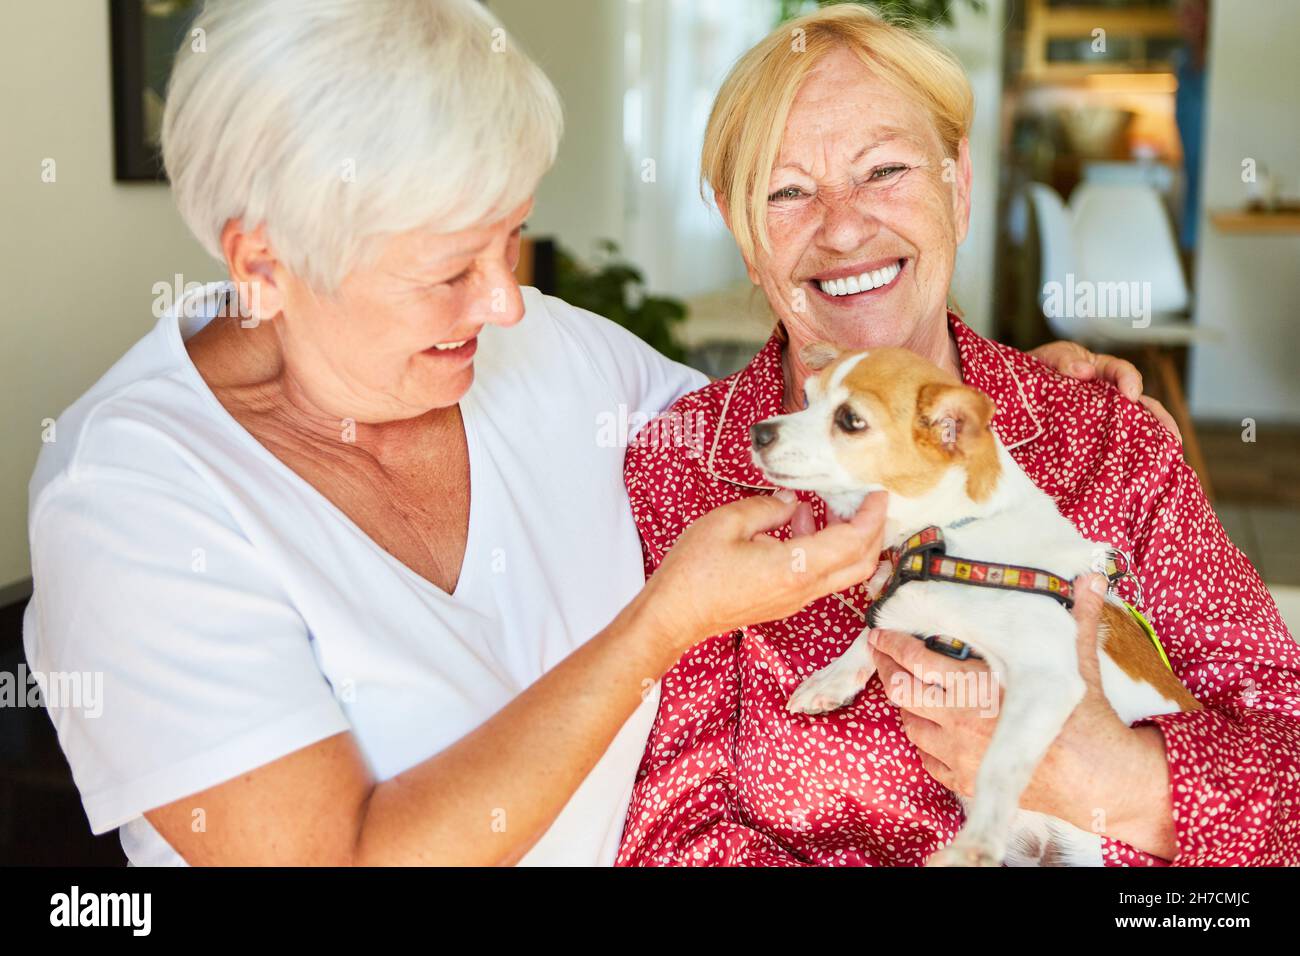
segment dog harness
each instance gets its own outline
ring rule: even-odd
[[[1057,601],[1068,610],[1073,608],[1074,594],[1071,580],[1038,568],[983,562],[948,554],[941,527],[929,526],[909,537],[902,545],[888,549],[893,571],[884,589],[868,610],[867,624],[875,628],[882,606],[900,588],[911,581],[938,581],[1042,595]],[[916,635],[929,649],[960,660],[980,658],[965,642],[940,635]],[[1112,548],[1107,551],[1105,573],[1112,593],[1120,580],[1129,576],[1138,584],[1130,560],[1122,551]],[[1172,666],[1152,626],[1134,606],[1124,601],[1124,606],[1152,642],[1165,666],[1172,671]]]

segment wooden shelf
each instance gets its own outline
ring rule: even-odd
[[[1146,57],[1147,41],[1180,37],[1177,16],[1170,8],[1119,8],[1108,6],[1082,4],[1069,7],[1051,7],[1043,0],[1027,0],[1024,39],[1024,77],[1032,83],[1058,80],[1071,81],[1092,73],[1114,72],[1121,73],[1168,72],[1171,66],[1164,60]],[[1091,37],[1095,29],[1105,30],[1107,40],[1136,41],[1139,59],[1053,62],[1047,59],[1048,42],[1053,39]]]
[[[1222,233],[1245,235],[1300,235],[1300,212],[1254,212],[1242,210],[1219,210],[1210,212],[1211,224]]]
[[[1108,35],[1112,33],[1123,37],[1142,36],[1179,36],[1176,16],[1172,10],[1158,9],[1129,9],[1103,6],[1053,9],[1040,4],[1042,15],[1041,30],[1044,36],[1054,37],[1090,36],[1095,28],[1105,29]]]

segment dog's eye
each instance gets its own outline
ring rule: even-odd
[[[858,432],[867,429],[867,422],[863,419],[847,404],[842,404],[835,412],[834,420],[837,427],[846,432]]]

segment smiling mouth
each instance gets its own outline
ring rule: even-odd
[[[477,344],[477,336],[467,339],[436,344],[424,350],[424,354],[441,357],[452,358],[472,356],[476,350]]]
[[[882,291],[892,286],[907,265],[907,258],[901,258],[894,262],[877,269],[846,277],[821,280],[812,280],[812,284],[823,294],[832,298],[848,298]]]

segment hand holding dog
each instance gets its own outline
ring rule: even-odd
[[[1078,655],[1087,693],[1038,767],[1019,804],[1025,809],[1050,814],[1084,829],[1106,834],[1168,860],[1176,852],[1168,789],[1168,769],[1160,730],[1149,726],[1130,728],[1120,718],[1102,692],[1096,633],[1105,591],[1104,579],[1094,574],[1076,578],[1074,616],[1079,628]],[[952,689],[961,683],[1002,693],[994,681],[980,681],[976,675],[991,673],[985,660],[959,661],[932,651],[908,633],[876,630],[869,641],[887,697],[900,708],[900,721],[910,741],[918,748],[924,768],[944,786],[966,797],[973,795],[976,775],[996,725],[997,709],[977,694],[955,699]],[[1089,585],[1100,581],[1099,592]]]
[[[1183,439],[1176,421],[1162,403],[1143,392],[1143,379],[1140,371],[1132,363],[1111,355],[1094,353],[1078,343],[1066,341],[1055,341],[1031,350],[1029,354],[1063,374],[1084,381],[1098,378],[1112,385],[1130,401],[1140,403],[1150,410],[1161,424],[1174,435],[1181,445]]]
[[[807,533],[806,506],[799,503],[792,492],[782,491],[771,497],[753,497],[721,506],[696,521],[683,533],[646,586],[647,605],[661,622],[660,629],[681,653],[704,638],[748,625],[788,617],[818,598],[865,580],[875,571],[883,541],[886,493],[869,494],[852,520],[831,525],[817,533]],[[791,523],[795,536],[783,542],[766,533]]]

